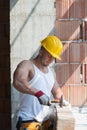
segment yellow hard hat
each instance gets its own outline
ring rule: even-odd
[[[47,37],[41,41],[41,45],[54,57],[59,59],[60,61],[61,59],[60,54],[62,53],[63,45],[59,38],[55,36],[49,36]]]

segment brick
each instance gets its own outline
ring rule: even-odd
[[[78,90],[79,86],[77,87],[74,85],[73,85],[69,87],[70,98],[70,102],[73,107],[74,104],[74,106],[78,105]]]
[[[63,43],[63,50],[61,54],[62,61],[61,59],[61,61],[56,59],[56,62],[59,63],[64,63],[75,62],[73,63],[77,62],[75,63],[81,62],[79,63],[87,62],[87,42],[82,42],[78,43],[76,42],[73,42],[69,43]]]
[[[75,18],[86,18],[87,14],[87,9],[86,4],[87,6],[87,1],[85,0],[66,0],[68,1],[62,0],[56,0],[56,12],[57,16],[56,14],[57,19],[62,19],[66,18],[64,19]],[[77,10],[78,8],[78,12]]]
[[[82,69],[83,79],[83,83],[86,84],[87,84],[87,63],[85,63],[82,65]]]
[[[69,100],[69,86],[70,85],[64,84],[61,89],[63,93],[64,97],[68,102]]]
[[[87,98],[86,95],[86,86],[79,86],[78,91],[78,96],[77,94],[78,98],[77,96],[78,101],[78,105],[83,106],[84,105],[85,107],[85,102]]]
[[[63,64],[65,63],[61,64],[56,64],[56,68],[55,69],[57,77],[57,80],[59,84],[61,87],[65,85],[65,84],[69,84],[69,64]]]
[[[87,107],[87,86],[86,89],[86,97],[85,104]]]
[[[82,43],[84,42],[79,42],[81,43],[70,43],[69,48],[69,53],[70,51],[69,56],[69,61],[72,62],[83,62],[85,57],[85,44]]]
[[[69,0],[65,1],[67,0],[56,0],[56,19],[62,19],[67,18],[65,19],[69,18]]]
[[[70,54],[69,52],[69,58],[70,60],[68,61],[73,62],[80,62],[80,44],[76,43],[70,43],[69,50]]]
[[[63,50],[61,54],[61,59],[63,60],[56,60],[57,63],[60,63],[69,62],[69,43],[63,43]]]
[[[66,20],[58,21],[57,19],[56,24],[56,34],[62,41],[75,40],[80,40],[80,21],[78,20]]]
[[[83,46],[84,46],[85,52],[84,58],[84,62],[87,62],[87,42],[85,42]],[[84,50],[83,49],[83,51],[84,51]]]
[[[81,61],[84,62],[82,63],[87,62],[87,42],[82,42],[80,46],[80,51]]]
[[[87,18],[87,0],[85,0],[85,14],[84,18]]]
[[[69,77],[68,81],[69,79],[69,84],[73,85],[72,84],[74,85],[77,84],[81,84],[81,80],[82,80],[80,76],[81,66],[82,65],[78,63],[76,64],[70,63],[69,66],[69,75],[68,79]]]
[[[67,107],[63,107],[63,108],[56,107],[57,115],[56,126],[56,130],[74,130],[75,128],[75,118],[72,112],[71,108]]]
[[[83,80],[83,84],[86,83],[86,64],[83,63],[82,66],[82,72]]]
[[[71,64],[67,63],[63,64],[65,63],[61,64],[57,64],[55,70],[56,70],[57,80],[61,87],[65,85],[69,85],[72,84],[70,85],[75,84],[82,84],[82,80],[80,76],[81,72],[80,73],[81,69],[81,64],[77,63],[79,64],[75,64],[71,63],[73,64],[69,63]]]
[[[87,21],[83,21],[82,27],[83,29],[82,35],[83,33],[83,40],[87,41]]]
[[[81,62],[86,63],[87,61],[87,42],[81,42],[80,45],[80,52]]]
[[[73,105],[76,106],[81,106],[83,103],[85,106],[85,102],[83,101],[85,101],[87,96],[86,95],[86,86],[82,86],[78,85],[79,86],[74,85],[76,86],[70,86],[70,102],[72,105],[73,107]]]
[[[84,18],[85,16],[85,2],[87,1],[83,0],[70,0],[69,3],[69,8],[70,6],[69,11],[69,18]],[[87,16],[87,15],[86,14],[86,16]]]

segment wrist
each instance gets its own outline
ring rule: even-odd
[[[36,92],[35,95],[38,99],[40,97],[45,94],[40,90],[41,91]]]
[[[59,96],[61,97],[57,97],[57,101],[58,99],[59,101],[63,99],[63,95]]]

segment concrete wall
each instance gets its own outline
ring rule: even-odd
[[[10,0],[10,41],[11,51],[10,55],[11,61],[11,84],[13,81],[13,73],[16,67],[19,62],[25,59],[29,59],[36,54],[37,51],[40,45],[40,41],[45,37],[48,35],[55,34],[55,21],[56,15],[55,0],[14,0]],[[12,110],[12,130],[15,130],[16,118],[16,113],[18,108],[19,94],[12,86],[11,88],[11,92]]]

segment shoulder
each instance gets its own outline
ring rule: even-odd
[[[20,62],[17,66],[14,72],[14,76],[19,77],[17,76],[21,77],[25,77],[29,75],[29,73],[33,73],[33,71],[34,71],[32,62],[28,60],[24,60]]]
[[[18,67],[27,67],[32,66],[32,62],[29,60],[24,60],[20,62],[17,66]]]
[[[19,71],[20,73],[20,71],[22,72],[26,71],[24,72],[28,72],[32,70],[33,69],[33,65],[31,61],[29,60],[24,60],[20,62],[17,66],[15,70],[15,71]]]

